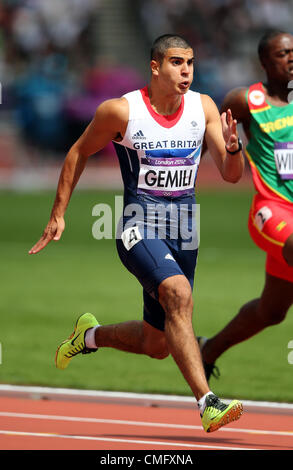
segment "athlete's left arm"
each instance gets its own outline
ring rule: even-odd
[[[206,120],[205,140],[209,151],[217,166],[224,180],[235,184],[242,176],[244,168],[244,158],[241,150],[233,154],[229,153],[227,149],[231,152],[235,152],[239,148],[237,126],[237,122],[232,115],[231,110],[228,110],[220,115],[217,107],[213,100],[207,95],[201,95],[202,102]]]

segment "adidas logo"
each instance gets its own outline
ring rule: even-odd
[[[175,260],[171,254],[169,252],[165,257],[165,259],[169,259],[175,261]]]
[[[132,136],[132,139],[146,139],[146,138],[141,130],[140,130]]]

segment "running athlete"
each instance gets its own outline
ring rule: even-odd
[[[254,185],[256,190],[249,213],[248,226],[251,237],[258,247],[266,252],[266,278],[264,288],[260,297],[252,300],[242,306],[239,312],[226,327],[212,338],[199,337],[207,379],[218,372],[214,364],[217,358],[232,346],[246,340],[269,326],[277,324],[283,321],[293,301],[293,101],[288,102],[289,83],[293,78],[293,35],[279,31],[271,31],[263,36],[258,47],[259,59],[266,73],[266,83],[256,83],[247,88],[235,89],[228,93],[222,105],[222,110],[231,109],[238,122],[242,124],[248,139],[246,154],[251,167]]]
[[[193,78],[194,56],[192,48],[182,37],[165,35],[155,40],[151,53],[151,78],[149,86],[129,93],[120,98],[106,101],[99,106],[93,119],[83,134],[67,154],[61,173],[50,219],[42,237],[30,251],[31,255],[38,252],[52,240],[59,240],[65,227],[64,216],[72,192],[86,164],[88,157],[100,150],[112,140],[118,155],[124,186],[124,210],[117,236],[117,247],[120,258],[126,267],[139,281],[143,287],[144,307],[143,321],[133,321],[112,325],[101,326],[91,313],[82,314],[77,320],[73,334],[58,347],[55,360],[57,368],[65,369],[76,354],[95,351],[101,347],[109,347],[162,359],[171,354],[197,400],[204,430],[210,433],[227,423],[239,418],[243,410],[242,404],[236,400],[226,405],[211,392],[206,380],[199,348],[192,326],[193,301],[192,296],[193,279],[197,256],[196,231],[194,227],[194,209],[195,205],[194,186],[204,138],[223,179],[236,183],[243,173],[244,161],[237,133],[237,124],[229,110],[220,117],[216,106],[210,97],[189,90]]]

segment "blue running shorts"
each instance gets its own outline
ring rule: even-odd
[[[143,288],[144,310],[143,316],[144,320],[152,326],[159,330],[164,331],[165,313],[161,305],[158,300],[158,287],[163,280],[174,275],[184,275],[188,280],[192,290],[193,288],[194,276],[197,258],[198,249],[188,250],[181,248],[182,240],[178,239],[144,238],[142,234],[142,230],[137,227],[128,228],[126,235],[116,239],[117,250],[120,258],[125,267],[138,279]]]

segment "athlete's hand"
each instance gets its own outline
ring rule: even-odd
[[[53,216],[49,221],[44,231],[42,236],[36,244],[30,249],[29,254],[35,254],[39,252],[46,247],[48,243],[52,240],[56,241],[60,240],[62,234],[65,228],[65,222],[63,217],[59,217]]]
[[[226,146],[231,152],[233,152],[238,149],[238,141],[237,124],[237,120],[233,118],[232,113],[230,109],[228,109],[227,112],[223,112],[221,115],[222,131]]]

